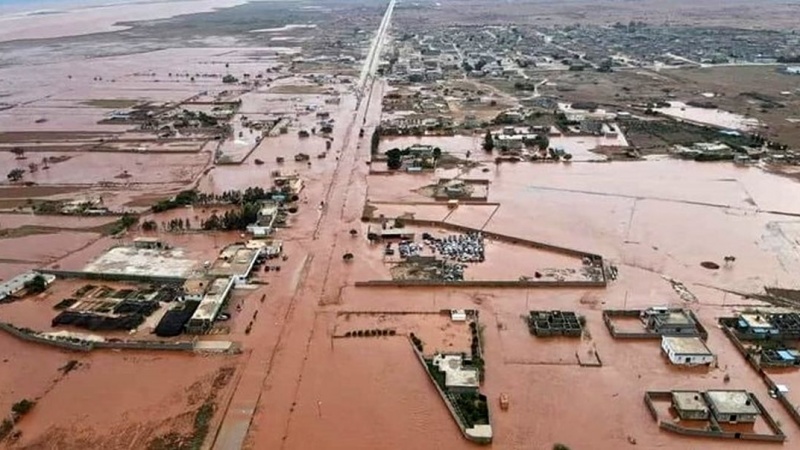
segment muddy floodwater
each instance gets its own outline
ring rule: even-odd
[[[757,119],[749,118],[742,115],[718,109],[690,106],[682,102],[669,102],[671,106],[663,108],[655,108],[659,112],[680,119],[698,123],[721,127],[736,130],[741,130],[746,131],[757,127],[761,125]]]

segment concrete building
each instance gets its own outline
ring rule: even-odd
[[[20,275],[0,283],[0,302],[20,292],[25,288],[25,284],[34,279],[37,275],[41,275],[45,281],[45,285],[49,285],[57,278],[53,275],[41,274],[32,271]]]
[[[681,420],[707,420],[709,417],[709,409],[704,399],[703,394],[697,391],[672,391],[672,405]]]
[[[737,423],[751,423],[755,422],[760,413],[759,409],[754,403],[749,393],[743,390],[711,390],[706,392],[705,398],[710,410],[718,422]]]
[[[155,279],[178,280],[182,281],[188,278],[196,266],[196,261],[186,258],[184,251],[180,249],[157,249],[132,246],[120,246],[112,248],[85,266],[83,272],[94,275],[98,274],[114,278],[136,281],[151,282]],[[139,245],[152,245],[149,243],[143,243]]]
[[[234,280],[231,276],[230,278],[218,278],[213,281],[186,326],[187,332],[197,334],[205,333],[210,330],[229,294],[234,284]]]
[[[698,335],[698,331],[694,319],[685,311],[681,309],[672,309],[661,307],[654,307],[642,312],[642,318],[645,322],[647,330],[665,336],[694,336]]]
[[[133,244],[134,248],[141,249],[150,249],[155,250],[168,249],[169,246],[156,238],[148,237],[140,237],[134,239]]]
[[[476,391],[479,387],[479,373],[477,369],[473,368],[465,368],[463,365],[463,359],[461,354],[436,354],[433,358],[433,363],[439,370],[445,374],[445,386],[449,389],[456,391]]]
[[[698,337],[663,336],[661,347],[671,363],[678,365],[693,365],[712,364],[715,358],[703,341]]]
[[[757,314],[741,314],[738,319],[736,326],[738,332],[742,334],[747,339],[754,339],[759,340],[764,339],[777,338],[779,334],[779,330],[769,321],[767,315]]]
[[[279,209],[277,205],[273,204],[269,204],[264,206],[259,210],[256,222],[247,226],[246,228],[249,233],[256,237],[264,237],[270,234],[274,231],[274,224],[277,218]]]
[[[763,349],[761,353],[760,364],[763,367],[795,367],[800,366],[800,351],[792,348],[776,348],[774,349]]]
[[[183,290],[182,301],[201,301],[208,290],[211,283],[211,280],[201,277],[192,277],[187,279],[183,286]]]
[[[259,256],[260,250],[249,248],[245,245],[235,244],[224,249],[212,265],[208,271],[208,275],[212,277],[231,277],[236,285],[245,284]]]

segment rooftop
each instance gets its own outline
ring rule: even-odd
[[[195,277],[187,279],[183,286],[184,292],[188,295],[203,295],[208,288],[210,281],[206,278]]]
[[[0,300],[21,290],[24,288],[26,282],[33,280],[40,273],[34,272],[28,272],[0,283]],[[44,277],[46,285],[52,283],[56,277],[52,275],[41,275]]]
[[[213,264],[208,273],[213,276],[222,277],[237,275],[244,276],[248,274],[259,253],[258,249],[249,248],[243,245],[231,245],[223,250]]]
[[[662,336],[662,343],[673,350],[675,353],[682,354],[705,355],[712,355],[711,352],[703,341],[698,337],[676,337]]]
[[[741,314],[740,319],[746,323],[748,327],[753,328],[771,328],[774,326],[768,321],[766,316],[758,314]]]
[[[187,278],[194,269],[196,262],[185,257],[183,251],[179,249],[164,250],[122,246],[111,249],[85,266],[83,272],[107,274],[118,274],[145,277],[165,277],[183,279]]]
[[[193,320],[211,321],[215,319],[233,283],[232,278],[219,278],[214,280],[191,318]]]
[[[685,411],[707,411],[708,407],[702,395],[699,391],[672,391],[672,398],[677,409]]]
[[[749,393],[743,390],[711,390],[706,392],[706,397],[710,406],[714,408],[717,414],[760,414],[759,409],[754,405]]]
[[[463,360],[460,354],[456,355],[450,354],[451,355],[438,354],[433,357],[433,364],[437,366],[441,371],[445,373],[445,385],[448,387],[462,387],[479,388],[479,377],[477,369],[463,367]]]
[[[658,316],[661,322],[665,324],[673,325],[677,325],[692,324],[693,322],[691,318],[687,314],[682,311],[670,311],[663,314],[659,314]]]

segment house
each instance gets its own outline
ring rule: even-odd
[[[694,319],[685,311],[681,309],[670,309],[662,307],[654,307],[642,312],[642,318],[646,325],[648,331],[664,336],[696,336],[699,334]]]
[[[705,393],[705,398],[711,412],[718,422],[737,423],[753,423],[761,413],[748,392],[741,390],[710,390]]]
[[[681,420],[707,420],[709,417],[709,409],[702,394],[697,391],[672,391],[672,405]]]
[[[698,337],[668,336],[663,336],[661,345],[662,349],[672,364],[681,365],[693,365],[712,364],[715,358],[702,340]]]
[[[270,204],[262,207],[258,213],[256,222],[246,226],[247,231],[257,237],[263,237],[272,233],[274,229],[274,224],[278,214],[278,206],[274,204]]]
[[[445,385],[448,390],[466,392],[477,392],[479,385],[479,373],[476,368],[468,367],[464,367],[464,361],[461,354],[437,354],[433,356],[432,364],[445,374]]]

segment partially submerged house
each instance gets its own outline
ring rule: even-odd
[[[664,336],[697,336],[699,333],[694,318],[683,309],[674,309],[662,307],[652,307],[642,312],[641,317],[648,331]]]
[[[759,409],[754,403],[749,393],[743,390],[711,390],[706,392],[705,397],[712,413],[718,422],[737,423],[754,423],[761,413]]]
[[[713,354],[702,340],[698,337],[668,336],[662,336],[662,349],[672,364],[681,365],[695,365],[712,364],[715,359]]]
[[[709,417],[709,409],[701,392],[697,391],[672,391],[672,405],[681,420],[707,420]]]

